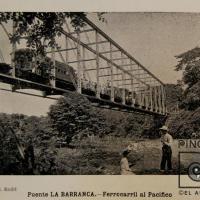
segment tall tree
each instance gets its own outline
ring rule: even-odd
[[[178,59],[178,63],[176,66],[176,70],[178,71],[183,70],[183,80],[185,84],[189,87],[191,87],[199,81],[200,81],[200,48],[198,47],[196,47],[188,51],[177,56],[175,57]]]
[[[182,79],[186,87],[182,104],[183,107],[190,110],[193,110],[199,107],[200,105],[200,95],[199,97],[200,91],[200,86],[199,88],[200,80],[200,48],[198,47],[196,47],[192,49],[177,56],[175,57],[178,59],[178,63],[176,66],[176,70],[178,71],[182,70],[183,72],[183,77]]]
[[[79,135],[80,139],[82,137],[86,137],[92,134],[101,136],[108,133],[109,129],[105,121],[104,117],[93,108],[88,100],[84,97],[76,93],[70,94],[70,93],[65,96],[65,97],[60,99],[56,104],[51,106],[48,114],[52,122],[54,128],[59,132],[61,140],[69,144],[72,140],[73,137]]]

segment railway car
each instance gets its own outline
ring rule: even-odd
[[[94,96],[96,95],[97,85],[96,83],[85,79],[83,79],[82,84],[82,93],[89,95]]]
[[[143,90],[141,91],[136,94],[135,105],[136,107],[140,107],[144,109],[149,109],[150,111],[150,105],[148,105],[149,103],[147,99],[148,98],[150,98],[148,96],[144,97],[145,94],[146,96],[145,91],[146,90]]]
[[[109,100],[111,99],[111,89],[106,83],[105,85],[101,85],[100,94],[100,96],[102,99]]]
[[[140,106],[141,100],[141,94],[140,93],[136,93],[135,102],[135,106],[138,107]]]
[[[57,60],[56,59],[54,68],[51,58],[39,55],[38,55],[32,50],[27,48],[25,49],[18,49],[15,53],[15,60],[16,76],[25,79],[35,82],[42,83],[42,84],[51,85],[52,78],[55,78],[56,82],[56,87],[71,90],[75,90],[74,81],[77,85],[77,76],[76,72],[72,67],[67,65],[64,63]],[[114,101],[118,103],[122,103],[123,90],[125,90],[125,103],[128,105],[132,105],[132,95],[128,89],[119,88],[115,86],[113,87],[114,91]],[[97,83],[83,79],[82,82],[82,93],[88,95],[95,96],[97,89]],[[102,99],[111,100],[111,92],[110,81],[105,84],[100,86],[100,96]],[[55,77],[52,76],[52,70],[56,69],[55,70],[54,75]]]
[[[122,103],[122,89],[120,88],[114,87],[114,101],[118,103]]]
[[[110,100],[111,98],[111,87],[108,85],[102,85],[101,88],[101,93],[100,95],[102,99]],[[115,87],[113,88],[114,90],[114,101],[120,103],[122,102],[122,98],[123,90],[124,89]],[[132,96],[131,92],[127,89],[125,89],[125,101],[127,105],[132,105],[133,101],[132,103]]]
[[[101,84],[101,88],[100,97],[103,99],[110,100],[111,98],[111,84],[109,80],[106,84],[102,85]],[[122,92],[121,88],[113,87],[114,93],[114,101],[118,103],[121,103],[122,101]]]
[[[64,63],[57,60],[55,62],[55,77],[52,76],[52,71],[54,68],[52,60],[50,58],[38,55],[36,56],[34,51],[30,49],[26,48],[27,49],[18,49],[15,53],[15,61],[16,73],[18,77],[40,83],[50,85],[51,79],[54,78],[56,79],[56,87],[64,89],[76,90],[73,84],[75,82],[77,85],[77,76],[76,72],[72,67],[67,65]],[[95,95],[96,93],[96,85],[94,82],[88,81],[83,81],[83,93],[90,95]]]
[[[133,104],[132,99],[132,94],[129,90],[125,90],[125,101],[126,105],[132,105]]]
[[[15,63],[15,71],[16,77],[22,78],[28,80],[39,83],[48,85],[50,84],[49,80],[50,78],[50,71],[49,66],[51,66],[51,61],[46,58],[38,56],[36,57],[33,50],[27,48],[25,49],[19,49],[15,51],[15,59],[14,57]]]
[[[12,67],[9,65],[5,63],[0,63],[0,73],[8,75],[11,75],[11,71]]]
[[[77,80],[75,70],[71,67],[66,65],[66,64],[56,60],[55,63],[55,77],[52,76],[52,71],[54,68],[51,58],[40,55],[36,55],[34,51],[30,49],[26,48],[27,49],[20,49],[16,50],[15,54],[15,58],[16,76],[25,79],[35,82],[43,84],[50,85],[51,81],[54,77],[56,80],[56,87],[62,88],[63,89],[67,88],[73,90],[75,89],[73,85],[72,77],[74,77],[75,81]]]
[[[134,90],[132,95],[132,92],[131,92],[128,90],[127,89],[125,93],[126,105],[134,105],[135,107],[136,101],[137,96],[135,91]]]
[[[111,87],[108,85],[102,85],[101,88],[100,97],[103,99],[110,100],[111,98]],[[119,89],[121,88],[113,87],[114,93],[114,101],[120,103],[122,102],[122,91]]]
[[[66,64],[56,60],[55,63],[55,71],[56,83],[56,87],[64,89],[66,89],[66,88],[71,90],[75,90],[75,88],[73,84],[74,81],[77,85],[77,75],[74,69],[71,67],[67,65]]]
[[[121,103],[123,100],[123,89],[125,93],[125,104],[127,105],[131,105],[135,102],[132,101],[132,94],[129,90],[125,88],[126,89],[122,88],[118,88],[116,87],[114,88],[115,92],[114,95],[115,93],[115,101],[119,103]]]

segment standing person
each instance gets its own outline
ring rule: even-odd
[[[165,171],[165,166],[167,162],[167,168],[168,170],[172,170],[172,165],[171,161],[172,157],[172,151],[171,147],[173,139],[172,137],[168,132],[168,127],[166,126],[162,126],[160,129],[161,135],[162,151],[162,158],[160,166],[161,171]]]
[[[130,152],[130,151],[126,149],[127,150],[124,150],[122,154],[122,158],[120,163],[121,173],[120,171],[121,175],[133,175],[134,174],[130,168],[127,157]]]

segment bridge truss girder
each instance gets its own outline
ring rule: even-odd
[[[131,93],[132,102],[134,102],[131,107],[134,107],[136,102],[142,110],[143,108],[163,114],[167,113],[166,103],[165,85],[154,75],[148,70],[126,51],[101,30],[87,18],[83,18],[84,22],[86,26],[77,31],[71,31],[68,24],[67,19],[66,20],[66,26],[61,28],[60,31],[65,40],[64,45],[57,49],[53,48],[49,50],[46,50],[47,54],[51,53],[51,58],[55,66],[56,55],[58,54],[61,59],[66,65],[71,66],[77,71],[78,80],[73,82],[74,85],[78,93],[82,94],[83,83],[87,76],[88,79],[92,78],[96,84],[96,97],[100,99],[101,87],[109,82],[109,86],[111,91],[111,102],[114,102],[115,88],[117,87],[122,89],[122,104],[126,103],[125,94],[125,90],[128,89]],[[15,77],[15,67],[13,61],[13,54],[11,54],[13,71],[12,76]],[[51,80],[51,85],[54,89],[56,86],[56,79]],[[12,45],[13,53],[17,48],[17,44],[13,41]],[[17,24],[16,21],[13,25],[13,35],[15,32]],[[52,71],[52,75],[56,77],[55,67]],[[70,55],[74,52],[74,56]],[[75,77],[71,77],[72,81]]]
[[[84,61],[80,54],[80,60],[76,60],[79,63],[78,78],[80,82],[78,91],[81,93],[81,89],[82,77],[84,77],[86,72],[91,72],[95,72],[97,87],[96,97],[100,98],[100,86],[102,82],[102,79],[109,81],[111,90],[111,101],[114,101],[114,88],[119,87],[123,89],[122,96],[122,103],[125,103],[125,89],[129,89],[132,93],[132,101],[135,102],[136,100],[134,97],[133,93],[136,93],[138,96],[138,102],[141,108],[144,106],[161,113],[166,113],[165,92],[164,84],[121,47],[89,20],[86,17],[84,20],[87,25],[87,28],[76,32],[68,32],[62,28],[60,32],[66,36],[66,38],[70,39],[77,44],[77,49],[80,49],[79,45],[84,49],[90,52],[93,56],[90,61],[95,60],[95,63],[92,64],[92,68],[88,67],[88,60]],[[82,39],[84,34],[91,34],[87,37],[94,39],[89,42]],[[101,60],[103,60],[108,64],[106,65],[101,63]],[[115,84],[117,78],[119,83]],[[85,66],[87,61],[87,67]],[[131,79],[128,82],[127,79]],[[93,33],[93,37],[91,36]]]

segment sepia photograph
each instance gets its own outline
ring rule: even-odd
[[[189,174],[189,178],[195,181],[200,181],[200,165],[199,161],[200,135],[200,13],[177,12],[0,12],[0,175],[170,175]],[[190,154],[185,151],[196,152]]]

